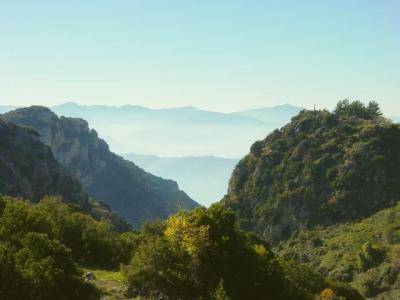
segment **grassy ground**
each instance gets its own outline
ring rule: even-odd
[[[128,299],[123,296],[123,291],[126,287],[123,276],[120,272],[116,271],[105,270],[86,268],[82,268],[84,274],[91,272],[97,277],[92,281],[102,293],[102,300],[117,300]]]

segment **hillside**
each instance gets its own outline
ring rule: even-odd
[[[177,211],[179,205],[189,209],[196,207],[197,203],[192,200],[183,192],[178,189],[177,183],[171,180],[165,180],[147,173],[133,163],[125,160],[109,151],[107,143],[99,138],[95,130],[90,130],[87,122],[82,119],[59,117],[47,108],[36,106],[19,109],[3,115],[2,118],[22,126],[33,128],[39,132],[41,141],[50,146],[55,158],[78,179],[82,186],[89,195],[109,204],[113,210],[137,227],[145,220],[164,218]]]
[[[21,197],[35,202],[47,195],[55,195],[62,196],[68,202],[73,202],[78,204],[87,211],[90,207],[87,195],[83,192],[77,180],[73,179],[68,173],[54,158],[50,149],[41,142],[37,133],[33,130],[20,127],[0,120],[0,193],[16,197]]]
[[[234,159],[221,158],[212,156],[169,157],[160,157],[152,155],[145,155],[130,153],[121,155],[138,165],[138,166],[151,173],[164,178],[169,178],[179,182],[180,187],[188,193],[188,195],[203,205],[208,206],[220,199],[226,194],[229,178],[238,160]]]
[[[350,283],[362,293],[365,297],[377,299],[400,299],[400,266],[399,262],[400,252],[400,203],[395,206],[381,211],[368,218],[355,222],[344,224],[323,229],[306,230],[288,240],[276,245],[274,250],[285,259],[292,259],[306,264],[322,273],[325,277],[329,276],[341,281]]]
[[[279,240],[287,238],[300,229],[331,225],[367,217],[383,208],[389,207],[397,201],[400,194],[400,126],[380,118],[368,119],[363,111],[358,115],[347,114],[339,110],[337,114],[326,111],[303,111],[284,127],[275,131],[264,139],[253,144],[249,154],[242,159],[234,170],[229,186],[229,193],[222,201],[237,213],[242,228],[260,233],[269,240]],[[344,104],[349,105],[347,99]]]

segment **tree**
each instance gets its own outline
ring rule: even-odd
[[[347,98],[343,100],[338,102],[334,111],[335,114],[339,116],[347,116],[347,117],[351,116],[360,118],[368,120],[374,120],[380,118],[382,115],[379,105],[376,101],[370,101],[367,106],[360,101],[354,101],[350,102]]]
[[[59,242],[54,240],[50,240],[46,234],[30,232],[21,239],[21,247],[17,249],[5,244],[0,244],[0,293],[1,299],[49,300],[54,299],[66,300],[71,299],[98,299],[99,295],[94,286],[84,282],[82,278],[81,273],[73,261],[71,255],[70,250]]]
[[[367,107],[368,113],[372,118],[380,117],[382,116],[382,112],[381,112],[379,104],[375,101],[370,101]]]
[[[124,267],[124,273],[130,286],[140,291],[145,287],[173,299],[306,299],[301,297],[293,297],[290,293],[293,289],[281,288],[291,284],[285,279],[282,269],[272,253],[260,238],[240,232],[237,226],[236,218],[232,211],[220,205],[213,205],[209,209],[199,208],[189,212],[182,211],[168,219],[163,236],[157,235],[148,237],[137,249],[130,264]]]

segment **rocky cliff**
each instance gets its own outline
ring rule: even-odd
[[[183,191],[179,190],[177,183],[154,176],[146,172],[131,162],[127,161],[111,152],[106,142],[99,138],[95,130],[89,128],[88,124],[84,119],[60,117],[47,108],[38,106],[33,106],[28,108],[21,108],[3,115],[3,119],[25,127],[31,127],[39,132],[41,141],[50,147],[56,159],[70,171],[79,181],[87,192],[93,197],[109,204],[113,210],[136,226],[138,226],[145,220],[165,218],[169,215],[177,211],[178,207],[190,209],[199,205],[188,197]]]
[[[83,209],[88,210],[90,206],[88,198],[81,188],[77,180],[70,176],[66,170],[55,160],[49,147],[40,142],[39,135],[33,130],[21,127],[0,120],[0,193],[23,198],[28,199],[35,202],[47,195],[53,195],[62,196],[68,202],[73,202],[79,204]]]

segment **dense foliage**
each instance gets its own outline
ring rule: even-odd
[[[137,249],[130,264],[125,267],[124,271],[131,288],[145,292],[149,296],[162,296],[168,299],[312,299],[314,295],[319,294],[326,287],[334,288],[334,284],[329,284],[320,276],[306,267],[282,262],[277,259],[264,242],[255,235],[242,233],[238,230],[233,212],[219,205],[214,205],[208,209],[200,208],[190,212],[181,212],[169,218],[164,226],[153,228]],[[357,293],[348,288],[338,291],[349,294],[349,299],[360,299]]]
[[[332,290],[336,295],[344,296],[348,299],[362,299],[351,287],[324,280],[318,273],[303,265],[299,265],[281,260],[273,254],[268,246],[256,235],[239,232],[233,212],[217,204],[208,209],[200,208],[190,212],[182,211],[165,222],[146,223],[139,234],[134,232],[120,234],[112,232],[108,223],[96,221],[81,211],[77,205],[66,204],[57,198],[45,198],[36,204],[23,200],[2,196],[0,202],[0,299],[48,300],[53,299],[98,299],[101,293],[89,282],[84,280],[78,265],[99,268],[116,268],[120,263],[125,264],[123,271],[130,287],[146,299],[161,295],[166,299],[255,299],[312,299],[326,289]]]
[[[104,267],[115,267],[121,263],[128,262],[137,244],[136,234],[132,233],[118,234],[112,232],[108,223],[96,221],[81,211],[78,206],[65,204],[58,198],[46,198],[36,204],[2,196],[0,202],[0,299],[97,299],[99,295],[94,287],[83,281],[81,273],[77,267],[76,263]]]
[[[373,101],[367,106],[354,102],[343,101],[339,103],[335,113],[324,111],[303,111],[284,127],[271,133],[267,138],[252,145],[250,154],[241,160],[234,171],[230,181],[229,192],[223,202],[237,213],[242,228],[258,232],[270,240],[278,240],[290,237],[292,233],[301,228],[313,227],[319,225],[329,225],[358,219],[372,214],[383,208],[393,205],[400,194],[400,126],[386,121],[380,117],[379,107]]]
[[[275,252],[285,259],[294,259],[299,263],[305,263],[313,269],[317,270],[324,276],[328,276],[337,280],[350,283],[360,291],[365,297],[381,297],[378,299],[400,299],[400,203],[394,207],[383,210],[366,219],[356,222],[329,227],[303,231],[286,241],[283,241],[274,247]]]

